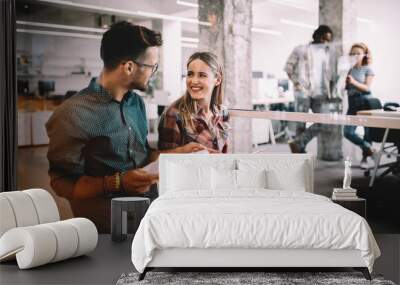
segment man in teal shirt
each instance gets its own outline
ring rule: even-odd
[[[132,90],[146,91],[150,77],[157,71],[158,50],[162,43],[161,35],[144,27],[125,22],[115,23],[102,37],[100,52],[104,67],[99,77],[92,79],[88,87],[63,103],[54,113],[45,126],[50,140],[48,154],[51,185],[58,195],[68,198],[75,216],[84,216],[94,221],[100,232],[110,232],[110,197],[117,195],[135,195],[147,193],[152,185],[158,181],[158,175],[149,173],[141,168],[158,157],[158,152],[150,148],[147,139],[148,129],[144,102],[142,98]],[[197,144],[190,144],[174,150],[173,152],[191,152],[205,148]]]

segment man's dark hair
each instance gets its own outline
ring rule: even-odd
[[[126,21],[121,21],[112,25],[110,29],[103,34],[101,44],[100,55],[104,63],[105,68],[112,70],[118,66],[122,61],[129,60],[135,60],[145,53],[146,49],[149,47],[158,46],[162,46],[162,39],[161,34],[142,26],[132,24]]]
[[[332,36],[333,38],[333,33],[330,27],[326,25],[320,25],[314,32],[312,36],[313,40],[314,43],[319,42],[320,42],[320,40],[325,34],[330,33]]]

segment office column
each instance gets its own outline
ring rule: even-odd
[[[337,55],[337,58],[347,52],[356,37],[357,26],[356,25],[356,14],[355,0],[319,0],[319,25],[323,24],[327,25],[332,29],[334,36],[333,43],[331,47]],[[342,133],[343,126],[324,125],[318,137],[318,158],[323,160],[332,161],[337,161],[343,158],[342,145],[343,136]],[[341,113],[343,105],[341,97],[333,97],[328,105],[324,107],[329,112],[334,112]]]
[[[252,0],[199,0],[199,18],[200,22],[208,22],[208,26],[200,23],[199,28],[199,46],[201,50],[207,50],[215,52],[224,65],[224,78],[225,104],[230,108],[235,108],[252,109],[251,100],[251,36],[252,14]],[[231,120],[232,131],[230,142],[230,152],[241,153],[246,153],[251,152],[252,145],[251,136],[251,120],[244,118],[235,118]]]
[[[182,57],[181,34],[181,22],[173,20],[163,20],[162,25],[162,36],[163,40],[161,60],[162,72],[162,83],[163,89],[169,93],[169,98],[170,104],[182,95],[181,87],[182,77],[182,67],[181,63]]]

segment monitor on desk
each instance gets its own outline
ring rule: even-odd
[[[18,95],[28,96],[29,94],[29,80],[23,79],[18,79],[17,82],[17,89]]]
[[[41,96],[45,96],[49,95],[50,92],[55,91],[55,81],[51,80],[39,80],[38,83],[38,87],[39,93]]]
[[[278,87],[282,87],[283,90],[282,91],[284,92],[289,90],[289,80],[287,79],[279,79],[278,82]]]

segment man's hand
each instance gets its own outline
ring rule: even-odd
[[[152,174],[140,168],[138,169],[130,170],[123,173],[121,181],[123,189],[129,194],[134,194],[138,193],[142,194],[149,191],[150,186],[158,181],[159,175],[157,174]]]

